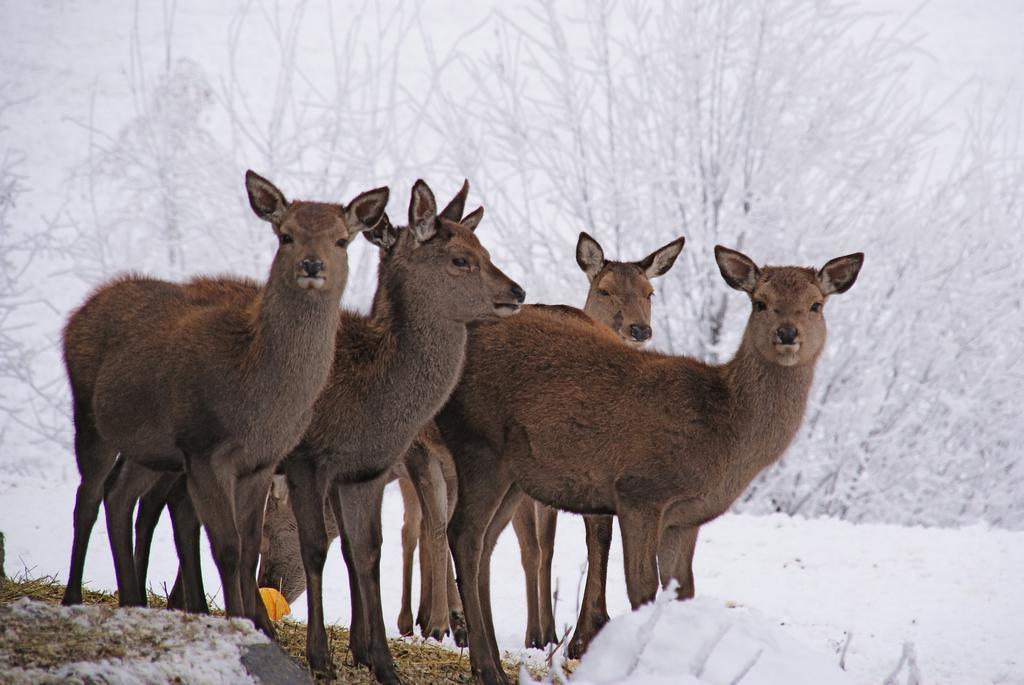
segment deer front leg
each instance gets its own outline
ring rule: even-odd
[[[307,634],[306,655],[311,671],[319,677],[333,678],[334,670],[328,650],[328,641],[323,615],[322,576],[329,544],[325,521],[325,501],[328,484],[327,479],[318,479],[315,466],[301,454],[290,457],[286,462],[286,474],[290,494],[288,499],[295,517],[299,536],[301,556],[306,578],[307,614]]]
[[[699,531],[699,527],[672,526],[665,529],[662,535],[659,547],[659,566],[662,585],[665,588],[672,579],[678,581],[677,599],[684,600],[693,598],[695,594],[695,583],[692,568],[692,562]]]
[[[507,677],[501,668],[499,654],[491,648],[493,627],[486,622],[480,596],[480,563],[488,525],[509,487],[508,481],[494,472],[493,458],[487,460],[488,455],[475,451],[465,457],[469,468],[459,470],[458,479],[459,497],[448,528],[448,534],[457,573],[457,584],[464,606],[471,666],[474,678],[485,685],[508,685]]]
[[[514,529],[520,549],[521,563],[524,572],[526,588],[527,623],[524,643],[527,648],[543,649],[545,645],[541,635],[539,612],[539,587],[540,553],[537,531],[537,520],[536,511],[533,499],[524,499],[519,505],[512,519]]]
[[[209,610],[202,578],[200,547],[200,523],[189,495],[184,477],[180,477],[167,495],[167,505],[170,512],[175,544],[179,562],[179,571],[168,603],[169,607],[182,608],[191,613],[209,614]]]
[[[634,610],[643,604],[651,601],[655,598],[658,587],[657,545],[659,537],[661,511],[648,505],[620,501],[617,507],[623,541],[624,564],[628,598]]]
[[[247,616],[253,621],[255,625],[272,639],[276,638],[276,631],[267,613],[266,608],[258,593],[256,582],[256,576],[262,538],[266,502],[274,472],[274,464],[240,478],[236,490],[236,510],[239,518],[241,541],[240,572],[240,583]]]
[[[548,644],[557,644],[558,640],[553,610],[552,567],[558,510],[538,502],[533,505],[536,511],[538,548],[540,553],[538,572],[538,609],[540,636],[544,647]]]
[[[587,515],[584,519],[586,530],[586,541],[588,553],[588,567],[581,610],[575,630],[567,649],[567,658],[578,659],[582,656],[592,639],[609,620],[606,604],[606,589],[608,558],[613,531],[613,516]]]
[[[388,479],[386,474],[373,480],[356,483],[345,483],[331,491],[331,503],[339,520],[343,549],[350,577],[355,576],[358,595],[352,597],[353,607],[358,601],[360,608],[358,618],[362,627],[353,626],[351,644],[353,658],[359,663],[369,666],[378,682],[396,685],[400,682],[387,643],[381,605],[379,580],[382,537],[381,526],[381,506],[384,487]]]
[[[413,559],[420,534],[421,514],[420,505],[415,490],[410,482],[403,478],[399,478],[399,485],[403,501],[404,516],[401,534],[403,558],[402,593],[400,611],[398,619],[398,628],[401,635],[406,636],[412,635],[414,626],[411,606],[412,600],[411,596]],[[422,554],[421,550],[421,584],[420,603],[422,612],[424,591]]]
[[[421,538],[420,556],[428,562],[424,565],[429,567],[429,609],[424,621],[420,622],[423,637],[431,637],[439,641],[449,632],[447,585],[447,573],[449,553],[446,529],[448,524],[447,507],[447,490],[440,464],[423,444],[417,441],[406,456],[405,463],[418,497],[421,508],[424,534]]]

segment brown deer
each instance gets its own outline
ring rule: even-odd
[[[352,601],[351,653],[356,662],[369,666],[380,682],[399,682],[385,637],[379,587],[381,497],[390,472],[407,451],[422,427],[433,417],[456,384],[465,359],[466,323],[480,319],[504,317],[516,313],[525,297],[523,289],[492,264],[489,255],[469,227],[438,217],[434,197],[426,184],[419,180],[412,190],[408,230],[390,230],[370,236],[384,251],[378,271],[378,287],[369,317],[345,313],[339,329],[332,377],[314,406],[314,418],[301,441],[284,462],[292,508],[296,518],[306,579],[308,610],[307,659],[314,672],[326,675],[332,671],[323,619],[321,579],[328,543],[323,506],[329,500],[341,533],[343,555],[348,566]]]
[[[182,285],[127,275],[100,288],[71,316],[64,332],[64,356],[73,398],[76,456],[82,479],[76,498],[71,566],[64,604],[80,603],[82,572],[90,533],[103,498],[122,606],[143,603],[131,554],[131,512],[118,488],[145,478],[155,483],[165,471],[184,471],[190,499],[208,532],[223,586],[226,614],[257,619],[255,575],[265,496],[276,465],[301,437],[333,362],[340,298],[348,275],[346,245],[354,233],[371,229],[383,214],[388,196],[386,187],[362,194],[346,207],[330,204],[288,201],[274,185],[249,170],[245,181],[253,212],[270,223],[280,242],[266,283],[246,307],[195,304]],[[129,464],[139,479],[119,478]]]
[[[581,231],[576,248],[576,261],[588,278],[589,288],[583,311],[595,321],[611,328],[626,344],[639,347],[651,339],[651,302],[654,291],[650,280],[668,272],[683,248],[684,240],[681,236],[637,262],[608,261],[599,243],[586,232]],[[526,647],[543,648],[546,644],[558,642],[553,615],[551,577],[557,510],[527,498],[518,506],[512,522],[519,543],[526,582],[527,612]],[[594,633],[608,620],[605,595],[605,582],[612,529],[612,517],[587,515],[585,519],[589,563],[580,619],[568,649],[571,658],[578,658]]]
[[[489,562],[494,543],[525,494],[552,507],[587,514],[616,514],[622,531],[627,591],[633,608],[653,598],[659,585],[658,544],[663,530],[678,548],[689,532],[722,514],[760,471],[776,461],[789,445],[801,424],[817,361],[825,343],[825,299],[852,287],[864,259],[860,253],[831,260],[820,269],[759,266],[739,252],[716,246],[715,257],[726,283],[749,294],[752,308],[738,352],[726,365],[711,365],[690,358],[630,349],[603,326],[552,308],[530,307],[509,321],[472,326],[464,375],[436,420],[456,462],[459,493],[449,532],[467,621],[473,674],[482,683],[505,683],[494,633],[489,596]],[[678,554],[669,577],[691,577],[691,554]]]

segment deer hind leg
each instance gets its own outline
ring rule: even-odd
[[[464,606],[471,665],[475,679],[485,685],[507,685],[507,678],[501,667],[499,654],[492,646],[493,625],[486,622],[481,600],[480,569],[487,527],[511,486],[509,479],[502,474],[495,455],[484,446],[480,449],[465,448],[465,458],[458,464],[458,501],[449,524],[448,533],[457,573],[457,584]]]
[[[209,614],[209,609],[202,577],[200,549],[200,522],[188,493],[186,479],[180,476],[167,495],[167,503],[171,518],[175,545],[179,561],[179,570],[169,601],[169,606],[181,608],[190,613]]]
[[[362,626],[353,625],[351,644],[354,660],[368,666],[379,683],[399,683],[396,669],[387,644],[380,597],[380,560],[382,539],[381,524],[381,505],[384,487],[388,479],[386,474],[373,480],[356,483],[346,483],[331,491],[331,501],[341,530],[342,546],[350,577],[357,578],[352,599],[354,623],[357,619]],[[357,602],[360,607],[358,618],[355,609]]]
[[[695,592],[695,585],[692,567],[692,563],[699,531],[699,527],[672,526],[665,529],[662,535],[659,547],[659,565],[662,587],[666,587],[672,579],[678,581],[677,596],[679,600],[693,599]]]
[[[116,461],[116,450],[101,439],[95,427],[91,410],[82,402],[76,401],[74,406],[75,444],[76,459],[81,478],[77,491],[73,517],[74,530],[69,572],[67,584],[62,600],[64,606],[82,603],[82,584],[85,559],[93,526],[97,518],[104,491],[104,484]]]
[[[447,490],[440,462],[434,457],[423,443],[418,441],[406,456],[406,466],[418,497],[422,512],[423,533],[421,537],[420,558],[427,560],[425,565],[428,569],[429,593],[428,614],[420,622],[423,637],[431,637],[439,641],[449,632],[449,606],[447,594],[447,575],[449,552],[446,529],[448,524],[447,505]]]
[[[454,565],[446,529],[444,555],[446,572],[449,621],[451,627],[453,640],[458,647],[463,648],[468,647],[468,636],[464,610],[460,593],[457,585]],[[446,498],[446,521],[450,524],[458,499],[458,482],[451,456],[445,447],[440,447],[440,451],[434,451],[441,466]]]
[[[214,559],[220,574],[225,605],[225,612],[228,617],[246,617],[240,582],[241,538],[238,528],[235,493],[236,479],[233,475],[215,467],[219,465],[230,465],[232,461],[229,446],[222,446],[212,453],[186,459],[186,475],[188,491],[200,520],[207,530]]]
[[[533,500],[525,499],[520,504],[513,516],[512,522],[519,546],[526,587],[527,623],[524,643],[527,648],[543,649],[544,645],[541,635],[539,612],[539,587],[540,553],[537,531],[537,515]]]
[[[153,535],[166,503],[166,499],[170,489],[180,476],[176,474],[166,474],[161,476],[157,483],[144,494],[139,501],[135,522],[135,532],[134,565],[136,570],[138,586],[141,590],[143,607],[148,604],[146,587],[149,561]]]
[[[154,486],[161,479],[161,474],[123,459],[111,473],[105,486],[104,501],[109,541],[113,558],[118,588],[120,606],[144,606],[144,589],[139,586],[139,576],[136,568],[133,547],[132,514],[139,497]]]
[[[540,636],[544,646],[558,643],[553,610],[552,567],[557,519],[557,509],[539,503],[535,503],[539,555],[538,586],[538,612],[540,628]]]
[[[606,586],[609,551],[613,532],[613,517],[602,515],[586,515],[584,519],[586,530],[586,541],[588,553],[588,567],[581,610],[574,633],[567,648],[567,657],[573,659],[580,659],[592,639],[609,620],[606,604]]]
[[[399,478],[399,486],[403,501],[404,516],[401,534],[403,558],[402,593],[400,611],[398,619],[398,628],[401,635],[408,636],[413,634],[413,620],[411,602],[413,558],[420,535],[421,514],[419,501],[412,483],[404,478]],[[423,579],[424,573],[423,555],[421,551],[421,579],[420,612],[424,611],[423,597],[425,586]],[[422,614],[418,613],[417,622]]]
[[[323,614],[322,581],[323,571],[329,544],[325,520],[325,502],[328,485],[327,479],[317,477],[315,465],[302,454],[294,454],[285,462],[289,492],[288,499],[295,517],[299,536],[301,556],[306,578],[307,614],[307,632],[306,655],[310,668],[317,676],[329,678],[333,677],[333,665],[328,650],[328,643]]]

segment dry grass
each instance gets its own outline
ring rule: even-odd
[[[402,682],[410,684],[452,684],[473,683],[467,652],[455,651],[416,639],[388,640]],[[26,647],[23,664],[52,664],[57,659],[76,659],[119,656],[113,646],[99,643],[55,645],[54,626],[41,627],[39,640],[30,642]],[[24,597],[55,604],[60,602],[65,587],[54,577],[33,577],[23,574],[17,577],[0,580],[0,604],[13,602]],[[348,630],[337,626],[327,626],[331,652],[340,683],[371,684],[375,682],[367,669],[354,664],[348,649]],[[286,619],[277,623],[279,644],[299,663],[306,667],[304,655],[306,624]],[[83,590],[84,603],[117,607],[116,593]],[[150,593],[149,602],[151,607],[166,607],[166,598]],[[505,669],[513,682],[517,681],[519,665],[506,662]],[[222,613],[214,608],[215,615]]]

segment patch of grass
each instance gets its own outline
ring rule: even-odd
[[[472,683],[468,652],[456,651],[417,639],[389,639],[389,646],[402,681],[411,685],[421,684],[440,685]],[[4,665],[43,668],[73,660],[90,660],[123,656],[118,644],[99,635],[75,638],[70,645],[58,638],[74,634],[58,625],[39,625],[37,639],[20,638],[18,663]],[[30,577],[26,572],[13,578],[0,580],[0,604],[12,603],[24,597],[55,604],[60,603],[65,587],[53,576]],[[369,670],[355,664],[348,649],[349,635],[347,629],[337,626],[327,626],[329,644],[339,683],[370,684],[375,682]],[[307,666],[304,654],[307,624],[286,619],[277,623],[278,642],[303,668]],[[114,609],[118,606],[117,594],[101,591],[83,590],[84,604],[101,605]],[[518,681],[519,663],[504,662],[505,669],[512,682]],[[149,593],[149,607],[166,608],[165,597]],[[213,614],[222,614],[220,610],[214,609]],[[0,628],[0,640],[4,632]],[[535,678],[541,673],[533,672]]]

